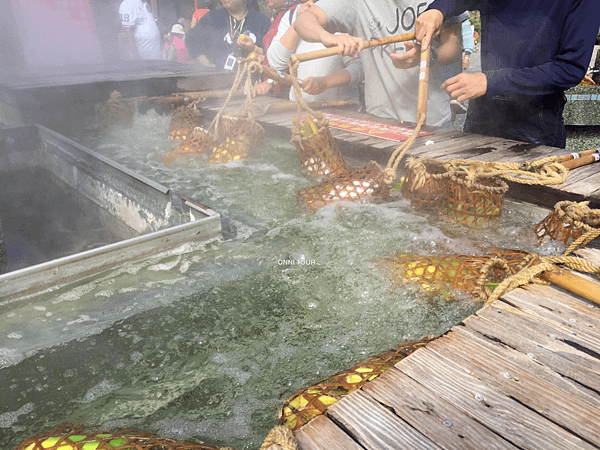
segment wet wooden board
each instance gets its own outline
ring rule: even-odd
[[[511,291],[492,304],[484,307],[447,333],[412,354],[364,386],[331,406],[322,420],[365,448],[430,448],[457,449],[596,449],[600,447],[600,430],[598,414],[600,410],[600,309],[586,300],[552,285],[529,285]],[[298,433],[302,436],[299,449],[329,449],[327,435],[331,430],[311,428],[308,423]],[[600,262],[600,250],[587,248],[577,252],[592,262]],[[317,432],[321,445],[303,447],[304,441],[314,443],[317,438],[311,434]]]

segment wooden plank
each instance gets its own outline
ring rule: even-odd
[[[530,293],[519,291],[506,294],[504,303],[498,303],[497,307],[530,318],[537,323],[544,324],[554,330],[554,336],[558,332],[566,336],[569,340],[586,349],[588,354],[595,354],[600,363],[600,337],[590,333],[578,333],[576,330],[577,323],[566,322],[569,324],[561,324],[559,319],[549,310],[545,308],[535,306],[535,302],[528,306],[532,309],[521,308],[513,304],[513,299],[518,302],[518,296],[523,296],[521,302],[522,306],[527,306],[523,304]]]
[[[350,394],[342,400],[329,407],[328,415],[348,430],[359,444],[370,450],[400,450],[409,448],[414,450],[439,449],[440,447],[406,423],[388,409],[375,401],[363,391],[359,390]]]
[[[576,396],[591,406],[600,410],[600,392],[589,390],[584,384],[590,380],[579,376],[582,381],[578,381],[570,375],[575,373],[575,377],[582,372],[579,367],[564,359],[557,357],[550,352],[542,350],[535,343],[523,339],[516,333],[509,333],[512,340],[508,342],[497,332],[499,328],[482,318],[470,317],[462,324],[452,328],[452,331],[496,353],[502,357],[571,394]],[[483,334],[476,329],[481,327],[482,323],[488,325]],[[550,360],[549,364],[546,359]]]
[[[518,313],[505,308],[500,309],[494,306],[499,302],[495,302],[491,307],[487,307],[477,312],[477,316],[484,317],[492,322],[518,333],[541,346],[583,367],[600,374],[600,360],[586,353],[586,343],[582,343],[576,340],[577,337],[562,332]]]
[[[561,426],[572,434],[600,446],[600,429],[597,416],[598,410],[563,390],[523,369],[497,354],[460,335],[451,332],[428,344],[427,348],[455,364],[469,371],[471,375],[477,378],[492,388],[530,408],[540,415]]]
[[[583,302],[579,301],[581,308],[574,303],[568,304],[569,300],[577,300],[579,297],[551,286],[532,284],[525,287],[517,292],[504,295],[504,300],[509,302],[518,307],[532,311],[544,316],[554,324],[570,332],[575,332],[582,336],[592,337],[592,342],[596,342],[600,352],[600,314],[595,314],[597,310],[587,307]]]
[[[356,442],[330,420],[325,416],[321,415],[312,420],[293,433],[298,441],[299,450],[364,450]]]
[[[510,443],[454,407],[437,397],[418,383],[395,368],[390,368],[375,380],[365,385],[362,389],[379,402],[392,408],[396,414],[446,450],[480,450],[484,441],[486,450],[518,450],[515,446]]]
[[[478,333],[486,338],[516,351],[524,354],[535,363],[546,367],[558,374],[564,379],[573,380],[592,397],[598,398],[600,394],[597,390],[590,388],[600,386],[600,375],[569,358],[566,358],[554,349],[550,349],[536,341],[536,336],[523,337],[523,330],[516,334],[511,327],[497,326],[497,322],[490,321],[481,316],[472,316],[463,322],[465,329],[473,333]]]
[[[522,449],[540,450],[589,449],[595,448],[521,404],[498,392],[462,368],[427,348],[421,348],[397,364],[397,368],[427,388],[436,395]]]

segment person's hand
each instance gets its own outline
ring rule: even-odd
[[[326,77],[306,77],[302,82],[302,90],[308,94],[313,95],[318,95],[325,91],[329,87],[327,83]]]
[[[255,51],[257,48],[257,46],[252,39],[244,34],[240,34],[237,40],[237,44],[242,51],[248,53]]]
[[[441,11],[434,9],[423,12],[416,20],[415,25],[415,37],[418,42],[421,42],[422,48],[422,52],[428,49],[432,39],[440,33],[443,22],[443,15]]]
[[[405,42],[406,51],[402,53],[396,53],[394,52],[390,54],[391,59],[394,66],[399,69],[407,69],[413,67],[418,66],[420,62],[420,52],[421,46],[413,42]]]
[[[265,95],[269,93],[272,88],[272,83],[268,83],[267,79],[256,84],[253,89],[252,93],[252,97],[256,97],[258,95]]]
[[[357,57],[358,53],[363,49],[364,43],[364,39],[350,35],[346,33],[336,34],[332,34],[328,32],[324,32],[320,39],[325,47],[338,47],[338,54],[341,56],[346,56]]]
[[[463,58],[462,65],[462,69],[463,71],[467,70],[470,66],[470,57],[469,55],[465,55]]]
[[[487,76],[483,73],[462,73],[447,80],[442,84],[441,88],[445,90],[449,94],[451,98],[455,99],[460,102],[480,97],[486,94],[487,90]]]

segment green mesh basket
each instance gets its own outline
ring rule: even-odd
[[[78,425],[63,423],[53,430],[40,433],[22,442],[15,450],[223,450],[227,449],[234,450],[227,447],[222,447],[190,442],[184,442],[173,439],[163,438],[151,433],[132,429],[102,430],[87,427],[83,425]]]
[[[529,254],[523,251],[493,248],[486,249],[487,254],[479,256],[467,255],[451,255],[429,256],[401,253],[382,258],[377,264],[388,274],[395,286],[400,286],[415,283],[428,290],[437,291],[442,291],[446,289],[456,289],[471,293],[476,293],[481,286],[482,268],[493,259],[497,259],[501,263],[493,267],[486,274],[485,283],[491,290],[508,276],[518,272],[522,266],[525,259]]]
[[[327,408],[348,394],[360,388],[366,383],[376,378],[392,366],[435,338],[434,336],[427,336],[416,342],[407,342],[353,366],[349,369],[341,371],[307,388],[300,390],[288,398],[281,409],[279,423],[288,427],[293,431],[298,429],[309,421],[325,412]]]
[[[453,175],[448,180],[448,188],[443,200],[441,210],[442,214],[459,223],[467,225],[481,225],[500,216],[503,208],[504,195],[508,189],[508,185],[501,179],[494,177],[475,180],[467,180],[465,176],[459,175]]]

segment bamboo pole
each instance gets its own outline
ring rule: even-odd
[[[543,272],[540,276],[542,279],[582,297],[596,304],[600,305],[600,284],[586,279],[571,272],[556,267],[555,270]]]
[[[593,153],[586,156],[582,156],[577,158],[572,158],[568,160],[561,162],[564,167],[568,169],[572,169],[596,162],[600,160],[600,153]]]
[[[294,101],[287,101],[289,102],[258,104],[253,104],[253,106],[257,111],[260,116],[275,111],[284,111],[297,109],[298,103]],[[359,104],[356,100],[329,100],[325,101],[307,102],[308,107],[314,110],[316,109],[353,106]]]
[[[415,33],[407,33],[398,35],[397,35],[364,41],[363,49],[384,45],[400,42],[403,42],[415,39]],[[292,62],[303,62],[336,55],[338,52],[338,46],[291,56]]]
[[[580,158],[584,156],[592,155],[596,153],[600,153],[600,148],[595,148],[597,149],[592,149],[579,152],[575,152],[563,155],[558,156],[558,162],[568,161],[571,160]]]
[[[596,154],[600,154],[600,148],[596,148],[579,152],[575,152],[567,154],[557,156],[557,162],[562,164],[568,168],[573,168],[581,166],[582,164],[569,167],[565,164],[565,162],[573,160],[581,159],[582,157]],[[521,164],[521,170],[529,170],[537,162],[547,159],[543,158],[541,159],[526,161]],[[594,161],[591,160],[584,164],[587,164]]]
[[[419,78],[418,95],[417,108],[417,118],[423,115],[426,119],[427,109],[428,90],[429,76],[430,56],[431,48],[429,47],[421,53],[420,67]]]
[[[290,86],[293,86],[294,78],[289,74],[274,70],[270,67],[261,64],[256,61],[254,66],[253,64],[253,73],[260,72],[260,74],[267,78],[277,81]],[[302,81],[298,80],[299,85],[302,86]],[[257,69],[260,68],[260,70]]]

